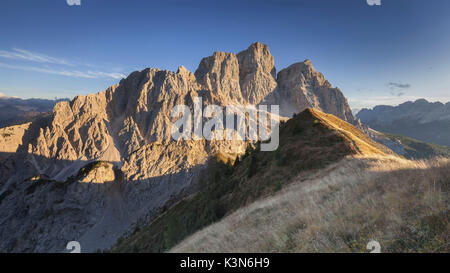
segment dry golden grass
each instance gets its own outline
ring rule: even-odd
[[[215,224],[201,230],[187,238],[170,251],[174,252],[367,252],[366,245],[372,238],[380,243],[382,252],[449,252],[449,221],[450,159],[436,159],[425,161],[410,161],[390,156],[373,156],[371,157],[349,157],[320,171],[312,178],[306,181],[297,181],[287,186],[275,196],[258,201],[238,210]]]
[[[390,150],[383,146],[375,142],[371,139],[364,133],[354,126],[345,121],[344,121],[333,115],[324,113],[316,109],[308,108],[310,109],[306,109],[325,126],[332,131],[337,131],[344,139],[350,143],[352,148],[356,150],[358,154],[363,155],[383,155],[394,154]]]

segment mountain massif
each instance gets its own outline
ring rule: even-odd
[[[203,106],[213,104],[221,106],[240,105],[280,104],[280,116],[289,118],[310,107],[333,115],[347,122],[356,123],[345,97],[340,90],[331,86],[321,73],[317,72],[309,60],[294,64],[276,74],[273,58],[265,44],[255,43],[239,54],[218,52],[202,60],[194,74],[181,66],[177,72],[165,71],[154,68],[134,72],[117,84],[100,93],[77,97],[70,101],[57,102],[50,115],[39,117],[28,123],[0,129],[0,252],[58,252],[64,250],[67,242],[74,240],[81,242],[83,253],[111,247],[119,237],[139,226],[153,220],[167,207],[196,190],[202,171],[211,157],[218,154],[234,157],[245,154],[249,142],[237,140],[184,140],[174,141],[170,136],[174,119],[170,114],[175,105],[186,105],[192,109],[196,97],[202,97]]]

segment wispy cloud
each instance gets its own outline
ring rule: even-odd
[[[49,68],[31,66],[13,65],[0,62],[0,67],[11,69],[21,70],[26,71],[31,71],[50,74],[67,76],[71,77],[86,78],[92,79],[101,78],[108,78],[121,79],[125,77],[125,75],[120,73],[113,73],[97,71],[93,71],[89,70],[90,71],[68,70],[60,70]]]
[[[27,71],[31,71],[50,74],[68,76],[68,77],[89,78],[93,79],[98,78],[109,78],[120,79],[126,76],[120,73],[97,71],[93,69],[93,65],[73,63],[63,59],[53,57],[43,54],[17,48],[13,48],[12,50],[0,50],[0,58],[18,61],[22,62],[21,64],[15,64],[0,62],[0,67],[11,69]],[[22,65],[23,62],[32,62],[44,65],[41,67],[34,65]],[[92,68],[90,69],[92,70],[76,69],[74,68],[79,66]],[[59,69],[60,66],[70,67],[70,69]],[[58,68],[47,67],[50,65],[59,66]]]
[[[81,0],[66,0],[67,4],[71,6],[76,5],[78,6],[81,5]]]
[[[394,82],[390,82],[386,84],[391,91],[389,93],[393,96],[402,97],[406,94],[405,91],[407,89],[411,88],[411,86],[410,84],[406,84]]]
[[[43,54],[32,52],[26,50],[15,48],[14,48],[10,51],[4,50],[0,50],[0,58],[3,58],[17,60],[28,61],[42,63],[46,63],[64,65],[72,66],[74,65],[70,63],[65,60],[52,57]]]
[[[411,85],[409,84],[405,84],[393,82],[389,82],[387,85],[391,90],[400,89],[407,89],[411,87]]]
[[[367,4],[371,6],[381,6],[381,0],[366,0]]]

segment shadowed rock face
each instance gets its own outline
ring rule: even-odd
[[[244,153],[247,143],[240,141],[174,141],[170,138],[173,119],[170,115],[174,106],[183,104],[193,108],[193,97],[203,97],[203,104],[231,105],[242,104],[280,104],[282,114],[289,116],[310,107],[335,115],[349,122],[355,122],[346,100],[340,91],[332,87],[319,72],[315,71],[310,62],[299,63],[281,71],[276,78],[273,58],[266,45],[255,43],[239,54],[217,52],[201,61],[194,75],[181,66],[176,72],[147,69],[131,73],[127,78],[99,93],[77,97],[72,100],[56,103],[51,116],[39,118],[24,128],[14,128],[10,131],[18,133],[0,141],[0,147],[17,147],[12,150],[1,150],[3,159],[0,165],[0,196],[4,197],[0,204],[0,211],[26,211],[26,213],[0,214],[0,251],[61,251],[65,246],[63,242],[78,239],[85,245],[84,251],[93,251],[111,246],[121,234],[128,230],[138,221],[148,221],[156,216],[164,205],[185,195],[196,184],[198,172],[210,156],[219,152],[234,155]],[[41,211],[25,209],[34,204],[27,201],[20,205],[13,200],[24,200],[25,180],[38,174],[45,175],[51,183],[71,181],[70,190],[64,192],[66,197],[51,199],[42,208],[60,202],[59,207],[81,206],[73,220],[67,217],[66,208],[51,217],[42,217]],[[110,161],[119,175],[112,175],[112,169],[98,170],[87,178],[76,176],[82,167],[95,161]],[[44,235],[33,229],[29,219],[35,219],[39,226],[55,225],[61,227],[82,219],[84,224],[76,226],[77,233],[66,228],[58,232],[44,232]],[[32,194],[40,194],[29,200],[34,200],[45,194],[52,195],[55,189],[42,182]],[[8,224],[12,219],[24,228],[11,228]],[[22,238],[26,233],[29,239],[15,242],[13,238]],[[109,178],[98,178],[103,172]],[[111,185],[116,185],[114,192],[110,192]],[[96,184],[91,187],[85,185]]]

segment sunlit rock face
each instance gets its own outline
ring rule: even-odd
[[[276,70],[274,64],[274,59],[266,45],[259,43],[253,43],[247,50],[240,52],[237,56],[239,63],[239,70],[241,90],[242,95],[247,102],[251,104],[258,104],[264,101],[267,96],[274,92],[277,85],[275,77],[276,77]]]
[[[310,107],[332,114],[350,123],[354,123],[355,119],[352,113],[346,98],[338,88],[333,88],[331,84],[326,80],[322,73],[315,70],[310,60],[306,60],[303,62],[296,63],[279,72],[277,79],[280,97],[280,106],[282,113],[288,116],[302,111]]]

